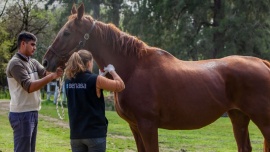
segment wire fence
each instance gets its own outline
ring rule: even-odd
[[[114,100],[113,93],[105,92],[105,109],[110,111],[114,111],[115,110],[114,105]],[[10,99],[10,95],[8,87],[1,87],[0,85],[0,99]],[[48,95],[48,93],[45,88],[43,88],[39,91],[41,91],[41,99],[44,100],[49,100],[53,102],[54,100],[54,94]]]
[[[0,85],[0,99],[10,99],[10,95],[8,87],[1,87]],[[41,89],[41,99],[44,100],[47,98],[47,94],[45,90],[46,89]]]

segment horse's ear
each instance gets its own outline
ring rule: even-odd
[[[85,10],[84,5],[82,2],[81,4],[78,8],[77,16],[77,20],[78,18],[79,20],[83,17],[84,13]]]
[[[72,16],[73,14],[77,14],[77,11],[76,6],[77,5],[73,4],[71,12]]]

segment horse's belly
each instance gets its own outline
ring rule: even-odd
[[[188,111],[189,110],[181,111],[175,111],[171,110],[169,114],[161,115],[160,120],[159,128],[169,129],[174,130],[185,130],[198,129],[208,125],[212,123],[217,120],[220,116],[226,112],[226,110],[222,108],[218,108],[218,107],[214,109],[210,109],[206,111],[204,110],[200,110],[196,109]]]

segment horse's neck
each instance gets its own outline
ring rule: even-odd
[[[136,63],[132,64],[129,63],[133,63],[128,61],[126,62],[125,60],[125,62],[118,64],[120,63],[115,64],[116,71],[121,78],[122,78],[124,82],[127,82],[130,77],[133,73],[134,69],[135,71]]]
[[[92,52],[93,56],[97,63],[100,68],[102,68],[108,65],[108,64],[112,64],[115,68],[115,69],[118,74],[123,80],[124,82],[127,81],[135,68],[138,61],[138,58],[135,56],[130,56],[124,55],[120,53],[113,51],[109,49],[104,49],[100,50],[94,50],[96,51]]]

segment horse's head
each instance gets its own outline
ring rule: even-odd
[[[77,51],[80,49],[84,48],[84,46],[90,35],[95,25],[95,23],[93,19],[91,21],[88,19],[84,18],[84,6],[82,3],[77,10],[75,5],[73,5],[69,19],[65,24],[60,30],[57,35],[54,41],[47,51],[43,58],[43,66],[49,71],[55,71],[57,67],[61,66],[62,67],[64,68],[67,61],[73,52]]]

